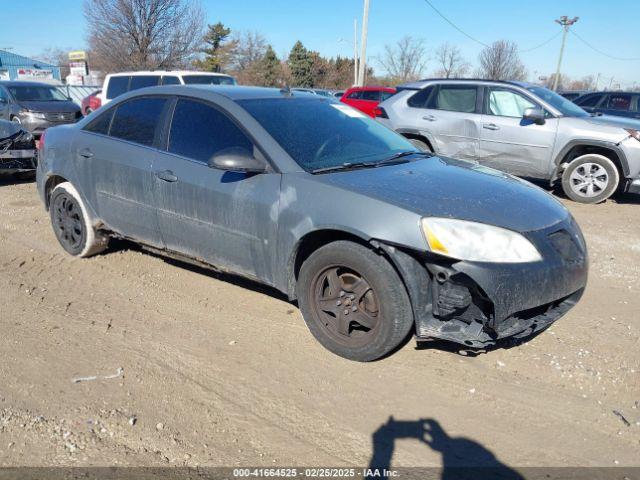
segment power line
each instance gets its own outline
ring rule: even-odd
[[[441,12],[428,0],[424,0],[426,4],[430,6],[439,16],[455,29],[466,37],[478,44],[485,47],[489,47],[489,45],[481,41],[469,34],[459,27],[452,21]],[[560,30],[551,37],[540,44],[528,49],[518,50],[522,53],[533,51],[546,45],[559,36],[563,32]]]
[[[450,20],[443,14],[428,0],[424,0],[438,15],[448,23],[455,29],[468,38],[473,41],[485,47],[489,47],[490,46],[475,38],[467,33]]]
[[[639,61],[640,57],[632,58],[617,57],[604,52],[600,50],[591,44],[574,31],[575,30],[570,29],[569,32],[575,36],[582,42],[590,48],[600,54],[615,60],[626,61]]]
[[[551,37],[542,43],[534,47],[527,49],[520,49],[519,51],[520,53],[524,53],[532,51],[542,47],[546,45],[558,37],[562,32],[562,30],[560,30],[557,32]]]

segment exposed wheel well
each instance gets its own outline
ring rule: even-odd
[[[58,185],[62,183],[67,181],[66,179],[60,176],[56,175],[52,175],[52,176],[48,178],[45,187],[45,206],[48,211],[50,195],[54,188]]]
[[[304,236],[299,242],[291,265],[290,266],[289,286],[288,290],[290,299],[296,298],[295,287],[299,275],[300,269],[305,260],[314,252],[320,248],[330,243],[341,240],[345,240],[360,244],[369,248],[371,247],[366,241],[356,235],[340,230],[325,229],[311,232]]]
[[[406,138],[410,139],[414,139],[422,141],[427,144],[427,145],[431,151],[431,152],[435,152],[433,147],[431,143],[427,138],[423,136],[418,134],[401,132],[402,135]]]
[[[597,154],[602,155],[610,159],[618,169],[621,179],[625,179],[625,175],[621,159],[615,151],[606,147],[587,145],[576,145],[564,156],[559,165],[572,162],[576,158],[588,154]]]

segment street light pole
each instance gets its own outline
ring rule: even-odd
[[[363,22],[362,27],[361,48],[361,52],[359,60],[359,72],[357,86],[364,86],[364,81],[366,66],[366,51],[368,28],[368,24],[369,6],[370,0],[364,0]]]
[[[563,27],[563,34],[561,47],[555,76],[553,86],[553,90],[557,91],[561,67],[564,51],[566,39],[567,32],[569,31],[569,27],[574,24],[578,21],[579,17],[574,17],[573,19],[569,19],[567,16],[563,16],[558,19],[554,21],[559,24]]]
[[[359,64],[358,59],[358,52],[357,31],[358,33],[357,26],[357,20],[358,19],[354,18],[354,86],[356,86],[358,82],[358,73],[359,75],[358,68]]]

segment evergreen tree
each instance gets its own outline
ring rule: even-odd
[[[219,22],[212,25],[208,25],[208,30],[204,38],[206,47],[200,51],[205,55],[202,60],[198,60],[193,64],[201,70],[213,72],[221,72],[225,66],[229,63],[231,54],[234,47],[233,42],[226,43],[231,32],[230,28],[225,27],[223,23]]]
[[[282,75],[282,70],[280,62],[274,50],[271,45],[269,45],[260,63],[260,70],[262,78],[262,83],[264,86],[273,87],[280,86]]]
[[[313,68],[313,58],[309,51],[305,48],[301,42],[297,40],[291,51],[288,60],[289,67],[291,74],[292,86],[299,87],[314,87]]]

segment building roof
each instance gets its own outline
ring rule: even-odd
[[[59,66],[33,59],[4,50],[0,50],[0,67],[12,66],[16,67],[37,68],[39,69],[44,68],[56,68]]]

